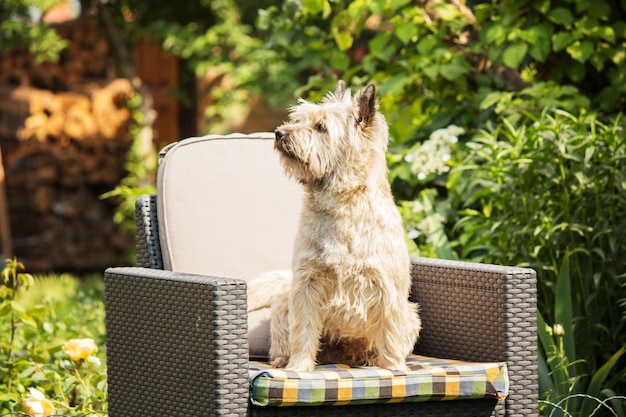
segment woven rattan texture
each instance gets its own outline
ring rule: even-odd
[[[420,258],[413,260],[413,298],[420,303],[423,328],[416,350],[419,354],[473,361],[506,361],[509,369],[510,392],[506,401],[507,413],[512,416],[536,416],[538,396],[537,378],[536,323],[536,278],[534,270],[528,269]]]
[[[538,395],[537,339],[536,308],[537,303],[536,276],[535,270],[527,269],[523,272],[512,274],[508,277],[505,294],[506,328],[505,334],[506,360],[509,364],[511,395],[507,400],[507,406],[510,410],[510,416],[537,415]]]
[[[501,407],[494,408],[497,403],[493,400],[460,400],[456,401],[449,401],[403,404],[385,404],[338,406],[298,407],[262,407],[250,406],[248,417],[294,417],[303,416],[372,417],[436,417],[502,417],[504,413]]]
[[[158,231],[157,208],[156,195],[142,195],[136,201],[135,207],[136,227],[136,240],[137,266],[155,269],[163,269],[162,257]]]
[[[107,320],[107,351],[109,394],[109,416],[114,417],[151,416],[245,416],[248,403],[248,358],[245,283],[239,280],[219,279],[140,268],[113,268],[105,272],[105,297]]]

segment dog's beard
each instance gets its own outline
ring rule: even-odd
[[[294,150],[292,142],[288,140],[283,140],[275,142],[275,149],[280,153],[283,166],[287,174],[295,178],[302,184],[322,187],[325,181],[325,175],[317,176],[312,173],[310,162],[303,160],[299,154]]]
[[[288,140],[283,139],[275,141],[275,149],[279,151],[283,155],[287,158],[296,162],[302,162],[294,150],[292,142]]]

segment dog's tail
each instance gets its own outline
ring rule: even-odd
[[[247,293],[248,313],[257,310],[270,306],[273,298],[277,295],[290,290],[292,278],[291,271],[282,270],[278,270],[265,273],[253,279],[247,283]]]

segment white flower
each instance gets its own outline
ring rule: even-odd
[[[101,365],[101,361],[98,357],[94,356],[89,356],[86,358],[87,362],[89,362],[97,366],[99,366]]]
[[[55,408],[50,400],[45,397],[44,393],[35,388],[29,388],[30,396],[26,398],[23,402],[23,406],[25,411],[32,417],[47,417],[51,415],[56,413]]]
[[[410,153],[405,156],[405,161],[411,163],[411,171],[415,174],[419,180],[425,180],[429,174],[434,174],[439,175],[449,171],[447,163],[452,158],[452,146],[458,142],[458,135],[464,134],[464,129],[454,125],[451,125],[446,128],[436,130],[430,135],[429,139],[425,141]]]
[[[420,232],[416,229],[414,228],[407,232],[407,236],[412,240],[416,239],[420,236]]]
[[[558,336],[562,336],[565,334],[564,327],[560,324],[555,324],[553,328],[554,334],[554,335]]]

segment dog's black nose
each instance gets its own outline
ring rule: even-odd
[[[276,140],[280,140],[284,138],[287,134],[288,133],[284,130],[280,128],[278,128],[274,130]]]

